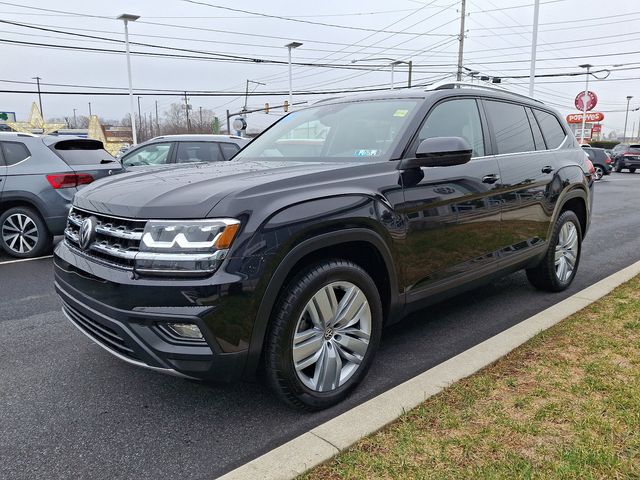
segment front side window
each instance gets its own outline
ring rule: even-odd
[[[493,126],[497,149],[497,154],[506,154],[522,152],[530,152],[536,150],[532,131],[524,106],[510,103],[489,100],[484,102],[490,122]]]
[[[466,140],[469,145],[472,149],[472,157],[485,156],[484,141],[480,117],[476,100],[472,99],[461,99],[454,100],[446,101],[437,105],[429,114],[419,133],[419,141],[434,137],[460,137]]]
[[[306,160],[310,161],[322,159],[349,160],[369,160],[373,161],[388,160],[401,135],[416,112],[422,100],[414,99],[385,99],[323,105],[316,106],[289,114],[245,147],[234,159],[247,159]]]
[[[554,149],[560,146],[565,139],[566,135],[557,118],[551,114],[534,108],[534,114],[539,124],[546,142],[548,149]]]
[[[7,166],[14,165],[26,159],[31,156],[30,152],[24,144],[16,142],[2,142],[2,147],[4,159]]]
[[[176,157],[176,163],[207,162],[223,161],[224,159],[217,142],[179,142]]]
[[[143,146],[124,156],[122,163],[125,166],[157,165],[166,164],[169,160],[169,153],[171,149],[171,142],[166,143],[159,143]]]

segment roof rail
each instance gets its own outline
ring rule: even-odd
[[[426,87],[425,90],[428,91],[448,89],[459,88],[475,88],[482,89],[504,93],[532,100],[543,105],[543,102],[527,95],[512,92],[504,88],[492,85],[479,84],[475,83],[458,81],[442,80]]]

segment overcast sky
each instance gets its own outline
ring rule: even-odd
[[[141,16],[140,20],[130,24],[130,41],[205,52],[287,62],[286,42],[299,41],[304,45],[293,52],[294,61],[349,66],[352,59],[371,59],[355,65],[380,67],[378,71],[293,66],[294,90],[316,91],[369,86],[387,86],[391,78],[387,60],[373,60],[382,57],[414,62],[413,84],[423,83],[455,74],[460,23],[460,1],[431,0],[287,2],[280,0],[270,1],[219,2],[215,5],[298,19],[293,21],[241,13],[178,0],[113,0],[109,2],[81,1],[49,2],[28,0],[0,3],[0,19],[60,31],[123,40],[123,23],[114,18],[124,12]],[[626,95],[634,95],[630,108],[640,107],[640,6],[627,0],[541,0],[537,74],[580,72],[579,64],[592,63],[595,70],[613,68],[607,80],[590,79],[590,90],[597,92],[599,103],[595,110],[605,112],[605,131],[623,129]],[[464,66],[484,74],[503,76],[528,75],[534,0],[467,0]],[[32,90],[34,85],[11,82],[32,82],[31,77],[41,76],[43,84],[84,85],[74,90],[96,91],[96,87],[127,87],[125,54],[61,50],[2,42],[2,90]],[[235,63],[207,60],[132,56],[133,84],[135,89],[244,92],[246,78],[267,84],[250,86],[258,92],[288,90],[288,66],[263,63]],[[91,101],[93,112],[107,118],[123,118],[128,111],[128,96],[43,95],[43,110],[47,117],[73,116],[73,108],[86,115]],[[123,44],[2,23],[2,40],[124,51]],[[536,96],[565,114],[574,112],[573,99],[584,87],[585,76],[536,79]],[[227,108],[233,111],[243,107],[243,95],[228,97],[189,97],[194,110],[207,107],[223,117]],[[37,94],[0,93],[0,111],[13,111],[24,121]],[[157,99],[160,112],[182,99],[172,92],[172,96],[144,96],[141,100],[143,113],[153,111]],[[249,108],[284,102],[286,95],[249,98]],[[203,55],[196,53],[132,45],[132,50],[162,54]],[[527,93],[528,79],[509,79],[503,84],[516,92]],[[396,66],[395,82],[400,85],[407,81],[407,65]],[[249,126],[262,126],[271,115],[255,114],[249,117]],[[75,87],[42,85],[43,91],[70,91]],[[629,130],[635,121],[637,132],[640,112],[629,114]],[[322,96],[297,96],[294,101],[309,101]],[[327,23],[351,28],[312,24],[307,22]],[[199,2],[214,5],[213,0]]]

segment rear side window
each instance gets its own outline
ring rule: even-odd
[[[225,160],[228,160],[232,158],[240,149],[241,148],[237,145],[232,143],[228,143],[224,142],[226,143],[220,143],[220,147],[224,156]]]
[[[565,132],[557,118],[551,114],[540,110],[534,109],[534,113],[544,136],[548,149],[554,149],[560,146],[564,140],[566,136]]]
[[[497,148],[497,154],[503,154],[536,151],[533,135],[525,109],[522,105],[496,101],[485,101],[485,105],[488,117],[493,127]]]
[[[60,157],[69,165],[92,165],[116,162],[115,158],[108,153],[103,147],[102,142],[94,140],[66,140],[55,143],[52,147],[56,154]]]
[[[31,156],[31,155],[28,149],[24,144],[17,142],[2,142],[3,157],[7,166],[14,165],[26,159]]]
[[[224,160],[218,144],[213,142],[179,142],[176,159],[176,163],[197,162],[212,162]]]

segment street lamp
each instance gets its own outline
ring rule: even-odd
[[[352,59],[351,63],[355,63],[365,61],[389,60],[391,68],[391,77],[390,88],[392,91],[395,87],[394,82],[395,65],[405,64],[409,66],[408,73],[408,88],[411,88],[412,78],[412,61],[408,61],[397,60],[392,58],[386,57],[377,57],[375,58],[369,58],[353,60]]]
[[[129,14],[122,14],[116,18],[123,21],[124,25],[126,54],[128,78],[129,95],[130,103],[130,111],[132,131],[132,135],[133,145],[137,144],[137,139],[136,124],[134,110],[134,103],[132,89],[132,81],[131,70],[130,53],[128,33],[128,22],[132,22],[138,20],[140,16]]]
[[[624,130],[623,141],[624,143],[626,140],[627,126],[628,118],[629,106],[630,100],[634,97],[632,96],[627,96],[626,98],[627,100],[627,104],[625,118]],[[633,131],[632,134],[633,136]]]
[[[76,109],[77,110],[76,108],[73,108],[74,125],[74,128],[77,128]]]
[[[289,84],[289,105],[293,106],[292,99],[292,50],[299,47],[304,44],[300,42],[292,42],[284,46],[288,49],[288,62]]]
[[[582,98],[583,104],[582,128],[581,133],[581,144],[585,143],[584,142],[584,137],[586,124],[586,120],[587,104],[589,96],[588,95],[588,88],[589,82],[590,68],[593,66],[589,64],[578,65],[581,68],[586,68],[586,84],[584,93]]]

